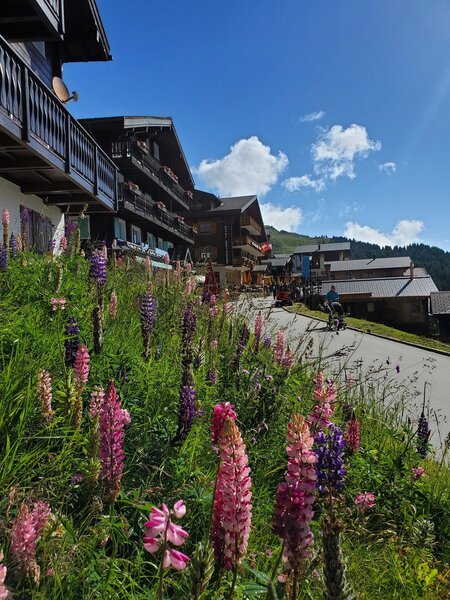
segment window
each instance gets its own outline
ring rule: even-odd
[[[76,217],[69,217],[69,220],[76,224],[80,232],[80,239],[87,240],[85,239],[90,239],[90,216],[85,216],[84,218]]]
[[[155,238],[155,237],[153,234],[149,233],[147,233],[147,243],[149,247],[149,248],[154,249],[156,245]]]
[[[153,154],[155,158],[159,161],[160,159],[160,155],[159,146],[157,142],[153,142]]]
[[[114,233],[115,237],[117,240],[126,241],[127,238],[126,233],[126,224],[124,220],[116,217],[114,219]]]
[[[212,253],[210,252],[202,252],[201,254],[201,258],[204,259],[208,259],[212,258]]]
[[[202,234],[211,233],[212,231],[212,224],[208,222],[204,222],[199,224],[199,233]]]
[[[136,244],[141,244],[141,229],[133,225],[131,227],[131,237],[132,237],[131,241]]]
[[[26,209],[28,213],[28,223],[25,225],[23,216],[25,210],[25,206],[20,206],[21,222],[21,234],[23,235],[27,234],[29,247],[34,249],[39,252],[45,252],[49,250],[50,245],[53,235],[53,223],[49,218],[30,209]]]

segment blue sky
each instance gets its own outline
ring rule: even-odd
[[[70,89],[78,89],[80,101],[70,107],[76,117],[127,114],[172,116],[188,160],[193,169],[197,187],[214,191],[222,196],[258,193],[267,224],[310,235],[344,235],[383,244],[420,241],[450,250],[450,4],[445,0],[344,0],[226,0],[129,0],[97,0],[111,46],[114,61],[65,66],[65,79]]]

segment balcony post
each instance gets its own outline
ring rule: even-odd
[[[30,108],[30,99],[29,82],[29,78],[28,69],[21,67],[22,99],[22,140],[25,142],[29,142]]]
[[[65,116],[65,136],[66,138],[65,142],[66,149],[65,166],[65,170],[67,174],[71,174],[71,154],[72,150],[71,137],[71,121],[70,117],[67,113]]]
[[[98,147],[99,146],[95,145],[94,160],[94,193],[97,197],[98,193],[98,187],[99,171],[98,173],[99,167],[98,151]]]

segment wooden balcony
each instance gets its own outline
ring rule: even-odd
[[[0,34],[6,38],[14,41],[53,40],[60,39],[64,32],[63,13],[63,0],[1,0],[0,5]]]
[[[256,257],[261,257],[264,255],[261,251],[260,244],[255,241],[254,239],[249,236],[241,236],[237,238],[234,238],[232,244],[233,248],[240,248],[244,251]]]
[[[49,89],[25,64],[4,39],[0,36],[0,175],[19,185],[23,194],[34,194],[44,198],[47,203],[63,206],[88,204],[88,210],[98,211],[115,210],[117,203],[117,169],[110,159]]]
[[[151,233],[153,233],[175,243],[183,243],[194,244],[194,233],[192,228],[181,221],[173,214],[167,211],[159,209],[157,204],[149,195],[139,191],[130,190],[125,183],[120,191],[119,208],[119,213],[124,210],[130,220],[144,227],[150,225]]]
[[[241,229],[245,229],[249,234],[257,237],[261,236],[262,232],[260,224],[254,219],[249,215],[243,214],[240,218],[240,225]]]
[[[147,190],[156,197],[156,196],[171,207],[174,203],[173,210],[190,210],[192,200],[187,192],[164,170],[164,166],[144,148],[138,145],[136,141],[129,139],[114,141],[112,147],[112,158],[127,180],[137,183],[141,189]]]

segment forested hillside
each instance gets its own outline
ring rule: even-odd
[[[367,243],[336,236],[329,238],[323,236],[311,237],[284,231],[279,231],[270,227],[271,239],[274,253],[292,253],[297,245],[319,242],[330,242],[351,241],[351,258],[355,259],[397,256],[410,256],[416,267],[424,267],[431,276],[440,290],[450,290],[450,253],[439,248],[417,243],[411,244],[405,247],[393,246],[381,247],[375,244]]]

